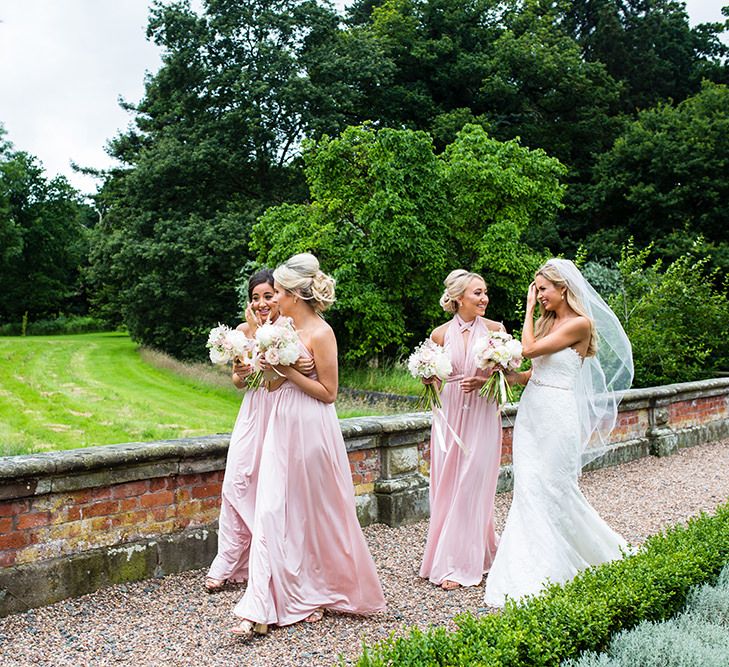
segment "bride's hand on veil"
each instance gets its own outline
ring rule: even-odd
[[[535,282],[532,282],[529,286],[528,290],[526,306],[527,313],[533,313],[536,307],[537,299],[537,290]]]

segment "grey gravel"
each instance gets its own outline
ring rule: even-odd
[[[424,522],[396,529],[377,524],[364,530],[382,581],[389,610],[367,619],[327,613],[322,622],[272,629],[269,635],[246,644],[229,636],[226,629],[234,623],[231,611],[244,588],[232,588],[214,596],[203,592],[204,570],[107,588],[87,596],[0,619],[0,662],[4,667],[133,665],[142,666],[318,666],[354,663],[364,641],[371,643],[413,625],[425,628],[431,624],[455,628],[453,617],[464,611],[483,613],[483,585],[445,593],[417,576],[428,524]],[[710,512],[729,497],[729,441],[682,450],[673,456],[660,459],[652,457],[585,474],[580,483],[587,497],[602,516],[634,545],[666,526],[681,522],[703,510]],[[510,493],[497,496],[496,509],[498,527],[502,528],[511,499]]]

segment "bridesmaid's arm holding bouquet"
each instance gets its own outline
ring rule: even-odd
[[[252,373],[252,369],[250,365],[243,363],[240,357],[235,357],[233,361],[232,378],[233,384],[239,389],[244,389],[246,386],[246,378]],[[249,329],[244,322],[237,327],[237,330],[243,332],[249,339],[251,336]]]
[[[316,329],[305,343],[312,354],[312,359],[308,360],[312,367],[316,367],[317,378],[313,379],[297,368],[296,364],[292,366],[277,366],[276,370],[312,397],[325,403],[335,403],[338,391],[338,367],[337,344],[335,334],[329,325],[320,320],[324,326]]]

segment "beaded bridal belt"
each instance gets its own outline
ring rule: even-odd
[[[537,385],[566,391],[571,391],[573,387],[567,387],[550,384],[542,381],[537,378],[532,377],[529,382]]]

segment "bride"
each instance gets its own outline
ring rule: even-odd
[[[618,402],[633,379],[633,366],[630,342],[613,312],[569,260],[551,259],[538,270],[528,293],[522,340],[524,356],[533,359],[532,369],[509,378],[514,383],[527,384],[520,401],[513,436],[514,495],[504,531],[486,583],[485,604],[502,607],[507,597],[514,600],[539,593],[546,584],[566,582],[586,567],[621,557],[627,543],[602,520],[580,491],[578,481],[582,466],[599,455],[616,420]],[[538,301],[541,315],[534,324],[534,312]]]

